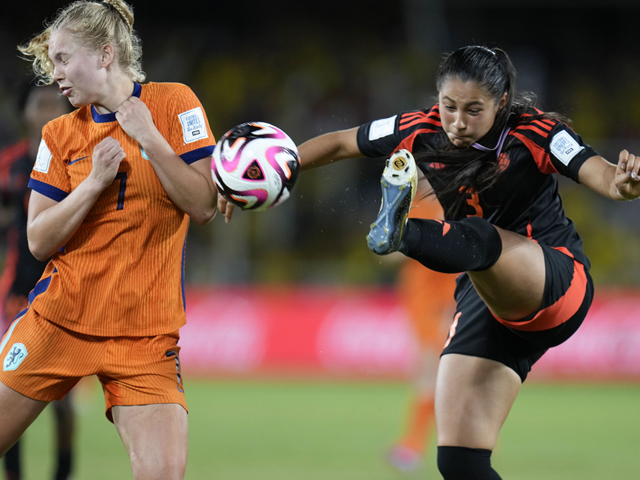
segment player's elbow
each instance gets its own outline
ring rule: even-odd
[[[47,260],[51,256],[51,252],[46,247],[46,246],[41,243],[36,241],[29,237],[28,242],[29,249],[32,255],[39,261],[43,262]]]
[[[196,212],[192,213],[190,216],[198,225],[202,226],[206,225],[211,222],[216,215],[217,211],[216,207],[215,206]]]

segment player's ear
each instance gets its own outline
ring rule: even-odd
[[[115,59],[115,50],[112,44],[106,44],[100,49],[101,57],[101,66],[105,68],[114,63]]]
[[[506,104],[507,96],[507,92],[505,92],[502,96],[499,102],[498,106],[498,110],[501,110]]]

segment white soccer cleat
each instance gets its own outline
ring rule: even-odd
[[[382,196],[382,204],[377,218],[370,226],[370,231],[366,238],[370,251],[380,255],[385,255],[397,251],[400,245],[407,218],[416,193],[418,179],[415,161],[411,153],[406,150],[399,150],[388,159],[381,178]]]

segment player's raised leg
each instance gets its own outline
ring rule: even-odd
[[[31,399],[0,383],[0,456],[3,456],[12,445],[17,442],[23,433],[27,428],[38,416],[47,405],[49,403]]]
[[[129,455],[135,480],[182,480],[185,474],[187,458],[188,433],[187,412],[180,404],[154,404],[139,406],[112,406],[113,421]]]
[[[545,283],[545,262],[542,249],[536,241],[513,232],[496,227],[483,218],[472,216],[455,221],[446,221],[422,219],[408,219],[409,209],[415,192],[417,175],[415,161],[409,152],[400,149],[388,160],[381,179],[382,201],[380,212],[371,227],[367,240],[369,248],[375,253],[382,255],[398,251],[418,261],[428,268],[438,272],[449,273],[467,272],[477,291],[489,308],[499,317],[506,320],[520,319],[537,310],[542,302]]]

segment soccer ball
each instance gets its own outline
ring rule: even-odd
[[[245,210],[265,210],[279,205],[288,198],[297,178],[300,163],[296,145],[288,135],[280,129],[268,123],[260,122],[247,122],[239,125],[226,132],[214,148],[211,166],[213,179],[220,193],[230,202]]]

